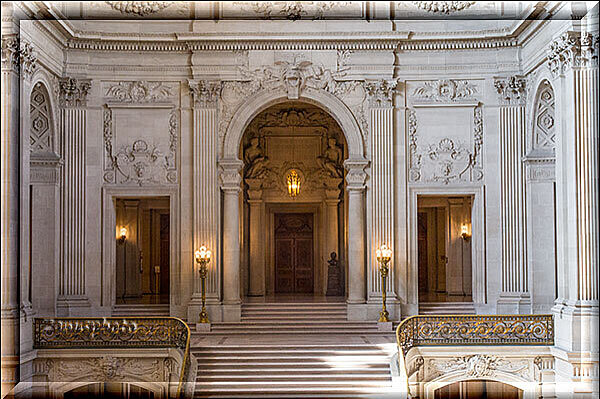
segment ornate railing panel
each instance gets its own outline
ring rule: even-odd
[[[183,352],[183,360],[177,392],[177,398],[180,396],[185,377],[190,365],[189,351],[191,334],[188,325],[180,319],[172,317],[107,317],[103,318],[36,318],[34,322],[34,349],[54,349],[77,348],[81,349],[104,348],[177,348]]]
[[[404,356],[410,348],[420,346],[475,345],[554,345],[554,327],[552,315],[456,315],[454,316],[412,316],[401,322],[396,331],[397,343]]]

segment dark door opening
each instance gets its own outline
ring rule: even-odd
[[[275,213],[275,293],[313,293],[314,287],[313,218],[313,213]]]
[[[522,399],[523,395],[523,391],[513,386],[496,381],[484,380],[468,380],[456,382],[435,390],[434,399]]]

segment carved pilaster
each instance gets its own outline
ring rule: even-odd
[[[91,79],[60,78],[59,81],[59,105],[64,108],[85,107],[87,104],[87,95],[91,87]]]
[[[389,80],[384,79],[376,81],[366,81],[364,85],[369,99],[369,103],[372,108],[392,107],[393,95],[396,89],[398,83],[396,79]]]
[[[508,105],[524,105],[526,100],[526,81],[524,77],[514,75],[507,78],[496,78],[494,82],[494,86],[498,92],[500,103]]]
[[[2,70],[11,70],[17,73],[19,72],[19,66],[20,62],[19,55],[19,40],[17,35],[7,35],[2,37],[1,45],[2,51]]]
[[[217,81],[213,81],[199,80],[201,81],[188,80],[188,84],[193,100],[194,107],[213,108],[217,106],[217,102],[221,92],[221,82]]]
[[[35,54],[33,46],[29,43],[21,39],[19,55],[19,60],[21,67],[22,76],[29,80],[37,68],[37,58]]]
[[[547,51],[547,64],[550,71],[554,77],[564,73],[571,68],[586,68],[598,66],[599,36],[587,32],[565,32],[553,41],[550,45]]]

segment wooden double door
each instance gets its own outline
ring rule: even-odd
[[[275,235],[275,293],[314,293],[314,252],[313,239],[314,213],[275,213],[274,217]]]

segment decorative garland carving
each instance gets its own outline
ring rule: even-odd
[[[134,81],[127,82],[123,81],[110,85],[106,90],[105,95],[106,101],[126,103],[157,103],[168,102],[174,94],[172,88],[160,82]]]
[[[409,182],[441,182],[447,185],[453,182],[473,182],[480,181],[483,177],[483,167],[481,157],[483,142],[483,115],[481,107],[477,105],[474,109],[473,118],[473,144],[471,149],[467,148],[464,143],[445,137],[438,142],[422,146],[418,144],[418,124],[415,110],[408,109],[409,157]]]
[[[445,374],[459,371],[465,373],[468,377],[475,378],[494,377],[498,371],[516,375],[524,379],[532,380],[532,368],[529,360],[525,359],[510,360],[496,356],[477,354],[478,355],[464,356],[447,359],[429,359],[428,364],[428,379],[432,379]]]
[[[113,154],[113,138],[112,111],[105,107],[103,121],[104,157],[104,182],[111,184],[136,184],[140,186],[150,184],[176,184],[178,180],[177,165],[177,154],[178,132],[179,123],[177,110],[172,110],[169,117],[169,143],[168,150],[165,154],[156,144],[152,144],[141,138],[134,140],[130,146],[124,146]]]
[[[526,80],[521,76],[511,76],[507,78],[495,78],[494,85],[499,95],[500,101],[505,104],[515,104],[524,105],[526,101]]]
[[[439,13],[448,14],[466,9],[472,6],[476,2],[472,1],[413,1],[413,4],[420,9],[428,12],[435,13]]]
[[[447,79],[429,82],[425,82],[413,91],[412,96],[416,99],[428,102],[457,102],[465,100],[468,101],[475,101],[474,94],[477,94],[477,87],[465,80],[455,80]]]
[[[265,19],[283,18],[291,20],[298,20],[305,16],[309,16],[313,19],[322,19],[324,16],[324,12],[337,7],[343,7],[348,5],[352,2],[329,2],[317,1],[319,2],[307,1],[303,2],[297,1],[291,2],[234,2],[233,4],[239,6],[244,10],[251,11],[262,16]]]
[[[80,379],[84,376],[91,381],[128,381],[132,379],[144,381],[163,381],[163,373],[159,367],[159,361],[155,359],[147,359],[115,357],[109,355],[105,356],[71,360],[63,359],[53,361],[48,374],[50,381],[76,381]]]
[[[104,1],[109,5],[115,10],[119,11],[124,14],[135,14],[140,16],[144,16],[153,14],[162,10],[168,7],[175,2],[169,1]]]
[[[548,67],[553,76],[555,77],[574,67],[579,68],[594,67],[598,67],[599,36],[586,32],[565,32],[551,43],[547,51],[547,61]]]
[[[91,87],[91,79],[59,78],[59,103],[61,107],[85,107],[87,104],[87,95]]]

